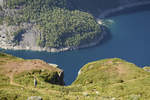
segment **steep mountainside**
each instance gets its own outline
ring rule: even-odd
[[[93,15],[97,17],[97,16],[101,15],[103,19],[107,14],[112,13],[115,11],[123,10],[121,9],[130,7],[129,8],[133,6],[150,3],[150,0],[116,0],[114,1],[106,0],[54,0],[0,0],[0,47],[7,49],[15,49],[36,50],[43,51],[56,52],[75,49],[87,47],[95,45],[100,42],[103,38],[103,32],[105,31],[101,24],[100,26]],[[114,8],[118,8],[114,10]]]
[[[149,100],[150,96],[149,90],[150,88],[150,78],[149,67],[145,67],[144,69],[138,67],[134,64],[125,61],[117,58],[109,59],[105,59],[100,61],[92,62],[87,64],[80,70],[77,78],[72,85],[68,86],[60,86],[64,84],[63,79],[63,71],[58,68],[51,66],[44,62],[40,60],[26,60],[8,55],[0,53],[0,100],[28,100],[34,100],[30,98],[40,98],[35,100],[41,100],[42,97],[45,100]],[[34,79],[35,77],[38,83],[36,89],[34,86]]]
[[[1,13],[5,13],[4,14],[1,18],[1,28],[0,35],[2,36],[4,47],[1,44],[1,47],[16,48],[24,49],[43,50],[53,51],[53,47],[59,50],[63,49],[76,48],[82,45],[87,44],[93,42],[101,37],[101,30],[99,25],[91,14],[77,10],[71,10],[67,5],[68,2],[65,0],[12,0],[6,0],[4,3]],[[10,44],[9,46],[5,46],[6,44]]]

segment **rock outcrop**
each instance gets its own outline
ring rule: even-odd
[[[41,33],[36,27],[34,24],[24,23],[23,23],[19,26],[13,26],[15,25],[11,26],[13,25],[7,26],[6,24],[0,25],[0,38],[1,42],[0,40],[1,43],[0,48],[8,49],[12,49],[19,50],[21,49],[30,50],[28,49],[33,50],[38,50],[41,48],[37,45],[37,41],[36,43],[38,37]],[[20,30],[25,30],[23,34],[17,33],[16,32]],[[16,39],[14,34],[16,33],[17,35],[21,34],[20,35],[19,37],[15,36],[17,37]],[[14,41],[18,42],[17,44],[14,42],[12,41]],[[17,41],[18,37],[20,39]]]
[[[72,50],[89,47],[94,46],[100,43],[104,37],[105,32],[106,34],[105,30],[101,30],[103,31],[101,37],[99,37],[92,42],[87,44],[76,46],[72,46],[56,48],[48,47],[42,47],[38,45],[38,41],[40,36],[41,38],[42,31],[37,27],[36,23],[31,22],[27,23],[22,23],[19,25],[9,25],[8,27],[7,23],[4,22],[1,26],[0,24],[0,48],[8,49],[21,50],[25,50],[42,51],[55,52],[59,52],[63,51]],[[110,4],[111,7],[105,8],[107,7],[101,7],[97,8],[100,9],[100,14],[99,18],[104,18],[109,15],[116,12],[123,10],[127,8],[129,8],[137,6],[145,5],[150,4],[150,1],[148,0],[119,0],[114,3],[115,5],[114,7],[112,2],[112,5]],[[0,11],[0,15],[5,16],[19,16],[18,11],[19,8],[15,9],[10,9],[6,8],[8,9],[3,9],[3,11]],[[13,35],[19,31],[20,30],[26,30],[21,34],[18,35],[20,36],[16,36],[18,38],[13,38],[16,37]],[[107,2],[102,2],[105,4],[103,5],[107,5]],[[3,0],[0,1],[3,2]],[[97,2],[96,0],[95,2]],[[17,39],[17,41],[15,40]]]
[[[43,100],[42,97],[38,96],[31,96],[30,98],[29,96],[27,100]]]
[[[111,100],[145,100],[149,100],[150,96],[149,90],[150,88],[150,73],[146,71],[148,71],[149,67],[145,67],[144,69],[138,67],[134,64],[125,61],[118,58],[106,59],[89,63],[82,68],[80,73],[77,78],[72,85],[68,86],[62,86],[63,82],[62,81],[64,74],[62,70],[52,66],[40,60],[26,60],[9,55],[0,53],[0,100],[42,100],[66,100],[64,99],[73,100],[104,100],[102,99]],[[37,82],[37,87],[34,87],[33,80],[36,76]]]

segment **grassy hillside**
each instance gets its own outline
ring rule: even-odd
[[[150,88],[150,73],[144,70],[131,63],[125,61],[117,58],[111,59],[106,59],[86,64],[80,71],[79,75],[72,85],[68,86],[61,86],[63,83],[63,77],[59,76],[62,71],[60,69],[50,66],[46,63],[40,60],[26,60],[8,55],[0,53],[0,100],[25,100],[29,97],[34,96],[39,96],[43,98],[45,100],[81,100],[149,100],[150,96],[149,90]],[[38,84],[36,88],[35,89],[33,83],[34,77],[36,77]],[[146,67],[147,70],[150,67]],[[62,84],[60,85],[55,85],[57,84]]]
[[[143,78],[150,74],[146,72],[140,68],[139,68],[135,65],[131,63],[129,63],[117,58],[113,58],[115,59],[109,59],[93,62],[86,65],[80,70],[80,74],[77,79],[74,83],[75,84],[81,84],[83,85],[92,84],[107,85],[115,83],[122,83],[132,79]],[[92,78],[87,78],[90,77]],[[129,73],[131,74],[128,74]]]
[[[150,90],[150,73],[136,66],[136,65],[117,58],[113,58],[115,59],[106,59],[99,61],[89,63],[82,68],[79,75],[73,84],[74,85],[81,85],[87,89],[93,91],[99,91],[99,92],[102,97],[99,98],[108,98],[108,100],[111,100],[112,97],[117,98],[117,100],[147,100],[150,98],[150,94],[148,91],[149,88]]]

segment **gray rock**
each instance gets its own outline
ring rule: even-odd
[[[114,98],[113,96],[112,100],[116,100],[115,96]]]
[[[27,100],[43,100],[42,97],[38,96],[31,96],[30,98],[29,96]]]
[[[84,92],[83,94],[84,96],[88,96],[90,95],[86,92]]]
[[[0,6],[4,7],[3,6],[3,1],[5,0],[0,0]]]

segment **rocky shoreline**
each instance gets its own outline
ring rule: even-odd
[[[83,45],[76,47],[67,47],[56,49],[58,48],[48,48],[44,47],[46,48],[38,47],[27,47],[17,46],[13,46],[10,44],[8,44],[4,46],[5,45],[0,45],[0,48],[7,50],[25,50],[40,51],[55,52],[61,52],[75,50],[85,48],[94,46],[100,43],[101,40],[103,40],[104,36],[106,33],[107,32],[103,32],[100,38],[94,42],[84,45]]]
[[[26,34],[22,37],[26,40],[25,41],[21,41],[21,44],[20,45],[16,45],[12,42],[11,41],[13,40],[12,33],[16,31],[13,30],[17,30],[20,29],[16,26],[11,26],[7,27],[4,23],[4,25],[0,25],[0,48],[7,50],[25,50],[40,51],[55,52],[61,52],[65,51],[74,50],[78,49],[85,48],[97,45],[102,39],[103,41],[104,35],[107,33],[104,31],[102,31],[100,38],[99,38],[93,42],[88,44],[83,45],[76,47],[72,47],[56,48],[49,48],[45,47],[43,48],[36,45],[36,40],[30,37],[37,37],[36,35],[40,33],[41,34],[35,26],[35,25],[24,23],[23,24],[21,28],[26,29]],[[32,41],[33,43],[30,42]]]
[[[24,46],[26,47],[18,46],[14,46],[10,44],[5,44],[3,41],[6,41],[5,38],[4,39],[2,35],[0,39],[0,40],[4,40],[2,41],[1,41],[2,43],[0,44],[0,48],[6,49],[17,50],[25,50],[40,51],[55,52],[60,52],[72,50],[80,49],[94,46],[98,44],[103,40],[104,36],[106,33],[103,29],[102,35],[98,39],[91,43],[83,45],[76,47],[67,47],[56,49],[58,48],[46,48],[46,47],[44,48],[36,46],[30,47],[32,46]],[[128,4],[115,8],[108,10],[104,10],[106,11],[102,12],[98,18],[98,22],[99,24],[103,24],[101,23],[99,23],[100,20],[103,19],[108,16],[114,13],[118,12],[122,10],[126,10],[125,9],[134,7],[139,6],[150,4],[150,1],[146,1],[144,2],[140,2],[136,3]]]

